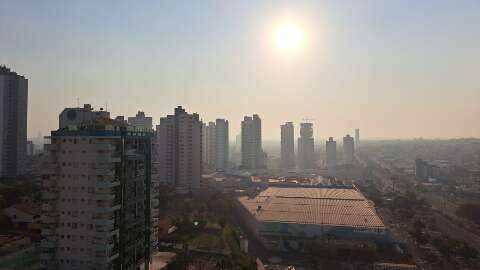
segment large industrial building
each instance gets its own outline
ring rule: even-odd
[[[327,188],[305,187],[269,187],[253,198],[249,197],[239,197],[237,201],[240,213],[252,231],[267,248],[273,250],[287,251],[293,247],[300,248],[306,239],[310,239],[314,237],[329,236],[344,239],[379,242],[387,241],[388,239],[384,224],[378,216],[372,203],[368,200],[356,188]]]

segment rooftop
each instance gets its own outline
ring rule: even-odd
[[[357,227],[370,228],[384,228],[384,224],[377,215],[373,206],[358,190],[354,189],[332,188],[302,188],[269,187],[254,198],[242,197],[239,198],[240,203],[260,222],[268,222],[291,223]]]

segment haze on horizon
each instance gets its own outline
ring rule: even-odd
[[[190,112],[198,112],[205,122],[224,117],[230,121],[230,140],[239,133],[242,117],[256,113],[262,118],[263,137],[268,140],[279,140],[281,123],[294,120],[297,134],[301,118],[313,118],[315,138],[340,137],[360,127],[362,138],[437,138],[480,137],[479,117],[480,111],[480,1],[321,1],[188,1],[101,1],[14,1],[0,0],[0,65],[6,65],[29,79],[29,137],[34,137],[39,131],[44,135],[58,126],[58,115],[63,108],[77,105],[77,97],[82,103],[90,103],[96,108],[107,106],[112,115],[134,116],[138,110],[144,111],[158,123],[160,117],[172,113],[175,106],[182,105]],[[291,50],[280,50],[274,46],[273,37],[279,25],[297,24],[303,35],[302,43]]]

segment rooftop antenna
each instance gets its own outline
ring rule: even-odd
[[[106,100],[105,105],[105,111],[109,112],[108,111],[108,103]]]
[[[76,99],[77,103],[77,107],[80,107],[80,104],[78,96]]]

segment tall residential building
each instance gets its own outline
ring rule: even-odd
[[[200,184],[202,169],[202,123],[199,119],[199,114],[189,114],[180,106],[175,108],[174,115],[169,115],[160,119],[160,125],[157,126],[159,163],[158,161],[159,183],[173,185],[179,194],[186,194],[199,188]]]
[[[348,164],[350,165],[354,163],[354,155],[355,151],[354,140],[348,133],[344,138],[343,136],[343,145],[344,155],[343,160],[344,158],[344,164]]]
[[[215,122],[209,122],[207,126],[206,124],[205,133],[201,136],[205,136],[205,140],[206,146],[205,144],[204,148],[206,152],[205,154],[206,160],[202,161],[207,164],[209,167],[214,168],[216,167],[216,127]]]
[[[0,66],[0,177],[16,177],[25,173],[25,167],[27,148],[27,119],[28,97],[28,80],[24,77],[17,74],[4,66]]]
[[[153,128],[152,121],[152,117],[146,117],[144,112],[139,110],[135,117],[128,117],[128,124],[137,128],[141,128],[147,130],[152,130]]]
[[[355,146],[358,148],[360,145],[360,131],[357,127],[357,129],[355,129]]]
[[[225,171],[228,169],[229,159],[229,124],[228,120],[222,119],[216,119],[215,128],[215,162],[217,170]]]
[[[80,115],[76,109],[66,109],[60,115],[61,119],[66,117],[77,121],[75,125],[67,125],[51,132],[50,143],[45,145],[45,156],[42,183],[42,236],[40,254],[42,268],[47,269],[147,269],[150,255],[157,243],[158,200],[152,200],[150,172],[151,133],[137,130],[120,120],[113,120],[100,114],[96,117],[85,120],[73,119]]]
[[[330,137],[328,141],[326,141],[326,164],[329,175],[334,176],[336,176],[337,155],[336,145],[336,141],[333,140],[333,137]]]
[[[301,169],[311,169],[315,168],[314,151],[313,125],[312,123],[301,123],[300,132],[300,136],[298,139],[298,167]]]
[[[292,122],[287,122],[283,125],[281,125],[281,167],[286,169],[290,169],[295,167],[295,161],[294,138],[294,126]]]
[[[244,119],[241,123],[241,137],[242,167],[245,169],[261,169],[265,168],[265,154],[263,153],[261,131],[261,120],[257,114],[255,114],[251,117],[245,115]]]

